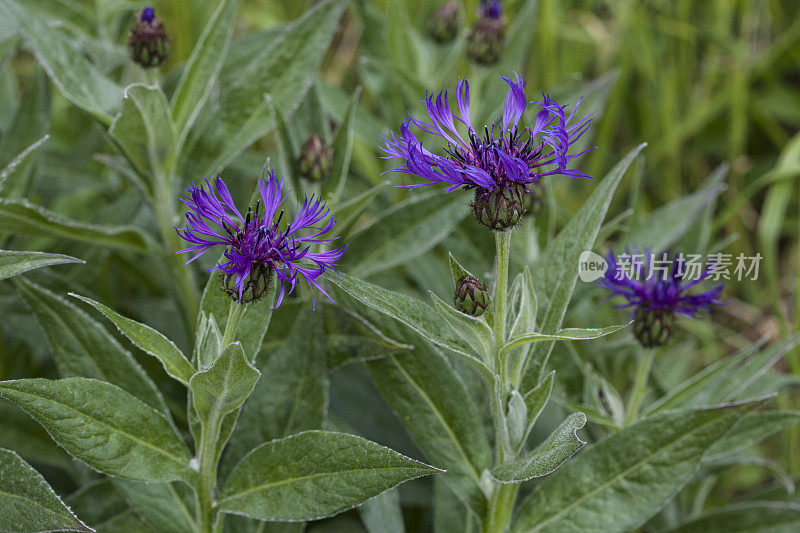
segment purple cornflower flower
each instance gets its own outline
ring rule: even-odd
[[[714,272],[713,264],[704,270],[698,269],[692,279],[688,279],[690,269],[680,256],[669,256],[665,253],[659,258],[648,249],[644,254],[626,252],[616,257],[612,250],[607,257],[608,268],[600,282],[601,286],[612,292],[607,298],[622,296],[625,301],[616,308],[632,308],[631,319],[635,319],[634,333],[642,345],[648,347],[664,345],[670,337],[675,314],[697,318],[723,303],[719,300],[723,287],[722,283],[698,292],[691,292],[693,288],[705,281]]]
[[[473,125],[470,112],[470,94],[467,80],[460,80],[457,85],[456,98],[459,113],[451,112],[447,91],[427,95],[425,101],[431,123],[409,117],[402,125],[399,139],[393,132],[382,148],[387,158],[400,157],[405,163],[389,171],[417,175],[426,181],[408,186],[413,188],[438,183],[448,184],[447,192],[460,188],[467,190],[475,189],[475,205],[490,203],[493,211],[503,210],[511,212],[512,216],[499,221],[491,214],[475,212],[477,219],[492,229],[501,230],[514,225],[524,212],[523,193],[531,193],[529,186],[546,176],[559,175],[581,178],[590,178],[580,170],[567,168],[571,160],[587,152],[569,153],[572,147],[588,129],[593,112],[574,121],[580,99],[571,113],[544,94],[542,100],[534,102],[541,107],[532,126],[520,127],[519,122],[528,104],[524,81],[516,74],[516,82],[505,76],[500,76],[509,87],[501,117],[497,117],[490,127],[484,126],[482,135]],[[426,149],[412,131],[412,126],[441,138],[447,143],[440,155]],[[457,122],[465,127],[466,135],[460,133]],[[501,199],[502,209],[494,208],[497,199]]]
[[[197,252],[186,263],[192,262],[212,247],[219,245],[226,247],[223,253],[227,261],[209,270],[220,270],[225,276],[225,290],[240,301],[248,290],[245,301],[255,300],[268,291],[273,270],[281,284],[275,309],[281,304],[288,284],[290,293],[294,290],[298,275],[304,279],[311,290],[315,306],[314,287],[331,300],[332,298],[316,280],[328,269],[335,270],[336,264],[346,250],[346,246],[323,252],[310,252],[311,245],[336,240],[323,238],[337,223],[332,216],[324,223],[330,212],[320,199],[305,198],[302,204],[298,203],[294,220],[282,230],[280,224],[284,214],[282,208],[276,221],[275,216],[285,198],[282,192],[282,184],[271,170],[258,184],[260,197],[254,210],[249,207],[245,217],[236,207],[227,187],[221,177],[216,178],[214,187],[206,180],[206,188],[192,184],[181,200],[189,209],[186,215],[186,228],[175,229],[181,237],[194,245],[174,253]]]

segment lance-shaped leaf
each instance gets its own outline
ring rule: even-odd
[[[480,488],[481,473],[490,466],[491,458],[490,448],[484,430],[480,412],[461,379],[442,354],[422,341],[414,351],[369,362],[367,366],[375,383],[414,441],[432,462],[448,470],[442,478],[459,498],[467,504],[477,516],[482,516],[486,500]]]
[[[677,527],[665,531],[664,533],[776,533],[783,532],[790,533],[800,530],[800,504],[785,502],[761,501],[757,502],[739,502],[712,510]]]
[[[19,233],[38,236],[53,237],[61,237],[118,249],[142,252],[148,250],[150,244],[146,235],[139,228],[122,226],[101,226],[83,223],[74,221],[23,200],[0,199],[0,227],[3,233]]]
[[[730,430],[739,418],[761,402],[737,403],[710,408],[675,411],[646,418],[611,435],[596,443],[544,480],[520,506],[518,518],[513,528],[514,532],[623,531],[634,529],[651,517],[691,479],[707,449]]]
[[[175,123],[180,145],[200,112],[217,80],[218,75],[226,57],[234,26],[234,20],[239,0],[222,0],[206,25],[186,64],[172,98],[172,117]]]
[[[156,531],[168,531],[172,533],[194,533],[198,530],[195,520],[195,510],[192,505],[195,499],[189,488],[177,482],[169,483],[145,483],[116,478],[112,478],[113,490],[117,491],[125,500],[130,508],[135,512]],[[184,495],[178,492],[183,489]]]
[[[448,236],[469,211],[465,208],[463,199],[457,196],[444,199],[439,191],[426,194],[415,195],[391,208],[364,231],[351,240],[348,261],[354,274],[360,277],[365,277],[401,264],[428,251]]]
[[[467,358],[471,362],[486,376],[492,376],[491,370],[475,355],[476,351],[457,336],[441,319],[440,314],[430,306],[412,297],[386,289],[374,284],[350,276],[328,271],[326,277],[341,289],[368,307],[387,315],[405,324],[428,340]]]
[[[628,326],[630,323],[617,325],[600,328],[564,328],[553,334],[537,333],[537,332],[522,334],[511,338],[501,351],[501,355],[507,353],[514,348],[525,344],[546,341],[558,341],[562,340],[566,341],[589,340],[599,338],[616,332]]]
[[[87,303],[99,311],[117,326],[118,330],[143,351],[156,358],[161,362],[166,373],[185,385],[189,385],[189,380],[194,373],[194,369],[185,356],[173,342],[160,332],[146,325],[120,315],[108,307],[91,299],[71,292],[70,295]]]
[[[155,175],[164,172],[168,159],[174,156],[176,134],[166,97],[160,87],[152,87],[140,84],[133,84],[125,88],[122,109],[109,128],[109,133],[141,173]]]
[[[84,261],[67,255],[28,251],[20,251],[0,250],[0,280],[8,278],[40,267],[70,263],[84,263]]]
[[[579,257],[583,251],[591,249],[604,220],[614,192],[627,169],[646,144],[641,144],[626,155],[595,188],[593,192],[578,212],[564,228],[558,236],[550,242],[535,266],[536,275],[533,279],[539,304],[544,310],[540,328],[543,333],[554,333],[559,330],[571,299],[577,278]],[[553,341],[540,343],[534,347],[531,358],[536,364],[534,370],[529,363],[523,391],[535,387],[544,374],[546,363],[553,346]]]
[[[15,178],[27,167],[38,149],[41,146],[49,139],[49,135],[45,135],[26,148],[9,162],[7,166],[0,171],[0,193],[2,193],[8,182],[13,182]]]
[[[68,378],[52,380],[34,378],[0,382],[0,396],[13,402],[38,421],[63,448],[80,460],[104,473],[141,481],[169,481],[181,479],[191,481],[195,472],[190,468],[188,452],[166,418],[127,392],[111,384],[88,378]]]
[[[238,408],[252,392],[261,374],[248,360],[240,342],[235,342],[226,346],[210,368],[198,372],[191,378],[190,383],[195,410],[203,421],[217,420],[222,416]]]
[[[405,531],[398,489],[392,489],[381,494],[367,501],[359,507],[359,513],[366,528],[369,533],[404,533]]]
[[[353,145],[355,115],[361,90],[359,86],[354,92],[353,96],[344,115],[344,120],[339,127],[333,140],[331,146],[333,153],[332,169],[330,178],[324,181],[322,185],[321,194],[325,197],[330,194],[337,198],[337,204],[343,196],[349,171]]]
[[[64,377],[77,376],[95,378],[118,385],[155,409],[167,414],[168,410],[159,391],[138,363],[105,328],[80,309],[46,289],[20,277],[17,285],[45,333],[57,362],[60,375]]]
[[[554,471],[586,444],[577,436],[577,431],[585,426],[587,420],[586,415],[579,412],[569,416],[562,423],[544,442],[539,445],[527,456],[519,460],[498,466],[491,470],[492,476],[502,483],[518,483],[549,474]]]
[[[14,22],[59,91],[71,102],[107,124],[111,122],[111,118],[120,105],[122,93],[121,88],[103,75],[97,67],[90,63],[85,54],[75,49],[73,42],[62,32],[51,28],[38,14],[27,9],[15,0],[1,0],[0,5],[0,12],[4,18],[9,18]]]
[[[435,308],[439,313],[442,319],[470,346],[483,355],[485,361],[492,357],[494,349],[494,343],[492,330],[485,321],[480,318],[470,316],[458,311],[446,303],[433,293],[429,291],[429,294],[433,302]]]
[[[0,449],[0,530],[20,532],[55,531],[93,531],[73,514],[55,493],[43,477],[13,451]]]
[[[354,435],[322,431],[308,431],[285,438],[268,442],[250,452],[233,470],[226,483],[219,501],[220,511],[247,515],[257,519],[286,521],[316,519],[330,516],[351,508],[405,481],[441,471],[433,467],[404,456],[388,448]]]

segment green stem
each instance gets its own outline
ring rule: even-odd
[[[510,231],[495,232],[496,249],[497,273],[494,298],[493,299],[493,328],[495,344],[495,348],[497,356],[496,364],[500,364],[499,357],[500,351],[505,343],[506,309],[506,303],[508,287],[510,245]],[[505,382],[506,376],[501,374],[501,379]]]
[[[229,344],[234,341],[234,338],[238,330],[240,323],[246,312],[248,306],[232,299],[231,302],[221,345],[222,350]]]
[[[199,472],[196,490],[198,501],[198,521],[201,533],[214,533],[217,517],[214,508],[214,492],[216,484],[216,477],[219,456],[217,452],[217,445],[220,433],[221,420],[213,419],[202,425],[199,459]]]
[[[640,408],[646,394],[647,390],[650,373],[656,352],[656,348],[643,348],[638,355],[638,360],[634,383],[624,421],[624,425],[626,426],[635,421],[639,413]]]
[[[490,499],[486,519],[483,524],[483,533],[505,533],[510,526],[514,505],[519,487],[517,483],[510,484],[499,484],[496,488]]]

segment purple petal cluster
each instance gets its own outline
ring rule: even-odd
[[[479,15],[490,18],[495,19],[499,19],[502,15],[502,11],[501,2],[498,0],[482,0],[481,4],[478,9]]]
[[[287,285],[291,294],[299,276],[305,280],[312,292],[316,289],[332,300],[317,280],[327,269],[334,270],[347,245],[324,252],[311,252],[311,246],[336,240],[323,237],[332,230],[336,222],[320,199],[306,198],[296,207],[294,220],[281,229],[284,210],[280,208],[286,198],[282,191],[283,183],[271,172],[258,182],[260,197],[254,210],[250,208],[245,216],[237,208],[224,181],[218,175],[213,186],[206,179],[205,187],[192,184],[181,200],[189,209],[186,215],[186,226],[176,230],[181,237],[193,245],[175,253],[196,253],[186,263],[192,262],[208,250],[218,245],[225,247],[223,255],[228,260],[211,268],[235,277],[239,300],[252,269],[264,266],[273,269],[280,283],[279,293],[275,309],[282,303]]]
[[[640,309],[649,310],[665,310],[689,317],[698,318],[705,312],[710,312],[714,307],[723,304],[719,299],[723,288],[721,283],[695,293],[691,290],[706,280],[713,271],[713,266],[707,268],[692,279],[684,279],[688,271],[685,260],[678,256],[663,256],[659,258],[647,249],[644,254],[625,254],[626,258],[637,257],[635,261],[622,261],[611,251],[607,257],[608,268],[599,284],[613,293],[607,297],[622,296],[626,302],[615,307],[620,308],[632,308],[631,319]]]
[[[580,178],[590,178],[582,171],[568,168],[570,161],[586,152],[570,153],[573,146],[590,127],[592,113],[576,119],[577,104],[568,115],[565,106],[561,106],[544,94],[541,101],[532,102],[540,108],[532,125],[523,127],[518,124],[529,103],[525,93],[525,82],[515,73],[516,81],[501,75],[502,80],[509,86],[501,116],[480,133],[473,125],[470,108],[470,92],[467,80],[459,80],[456,92],[457,113],[452,112],[447,92],[427,95],[425,101],[430,123],[410,117],[402,124],[399,137],[391,132],[391,139],[384,138],[385,144],[381,149],[387,154],[384,158],[401,158],[405,163],[389,171],[417,175],[426,181],[409,186],[416,187],[439,183],[448,184],[447,192],[457,188],[470,189],[477,188],[481,192],[490,192],[503,187],[511,188],[521,185],[525,187],[548,175],[562,175]],[[412,127],[441,138],[446,144],[441,153],[435,153],[425,148],[413,131]]]

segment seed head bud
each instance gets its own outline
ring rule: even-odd
[[[642,307],[636,310],[634,317],[633,332],[640,345],[646,348],[651,348],[665,345],[669,340],[671,336],[675,321],[675,313],[670,309],[663,309]]]
[[[131,59],[144,68],[150,68],[157,67],[165,61],[169,53],[170,47],[170,39],[160,18],[155,15],[154,7],[146,7],[141,12],[134,27],[129,34],[128,49]]]
[[[490,296],[486,285],[482,282],[473,276],[465,275],[460,278],[457,283],[454,296],[454,301],[456,309],[465,314],[476,317],[482,315],[490,303]]]
[[[302,176],[312,181],[321,181],[329,175],[333,161],[333,153],[320,136],[316,134],[312,134],[303,145],[298,162],[299,169]]]
[[[467,40],[467,54],[470,60],[480,65],[492,65],[499,61],[505,41],[505,31],[506,21],[502,13],[500,2],[496,0],[484,0],[478,10],[479,17],[472,28]]]
[[[511,183],[509,187],[499,187],[491,191],[477,188],[472,204],[473,213],[477,221],[486,227],[495,231],[503,231],[518,224],[520,220],[526,211],[525,204],[527,193],[524,185]]]
[[[232,299],[245,304],[257,301],[269,292],[271,288],[273,273],[273,268],[264,264],[252,262],[248,279],[244,282],[244,288],[240,300],[239,295],[239,291],[236,286],[237,276],[234,274],[223,274],[222,279],[222,290],[229,295]]]
[[[438,43],[443,44],[451,42],[456,36],[458,32],[460,24],[458,8],[455,1],[451,0],[441,4],[433,13],[428,23],[428,32],[431,38]]]

